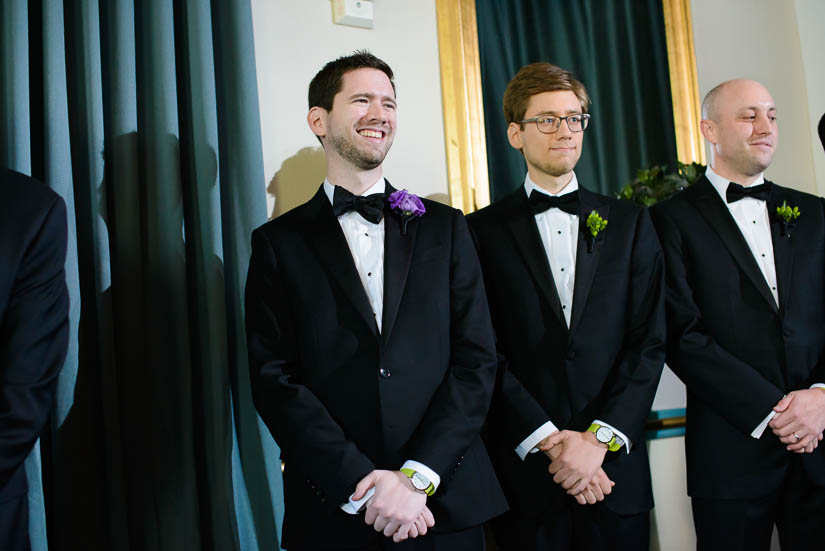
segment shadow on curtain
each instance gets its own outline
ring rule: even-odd
[[[0,9],[0,163],[43,180],[64,197],[69,208],[70,241],[67,264],[71,301],[72,336],[67,362],[60,377],[52,426],[41,440],[42,472],[35,452],[29,461],[32,548],[109,550],[200,549],[208,550],[277,548],[276,518],[282,514],[278,450],[255,414],[250,394],[241,297],[248,262],[251,230],[266,220],[265,197],[250,3],[166,0],[49,1],[4,0]],[[41,473],[44,500],[38,499]]]
[[[676,151],[662,0],[514,0],[476,0],[476,5],[489,172],[492,201],[500,198],[523,184],[526,169],[522,154],[508,144],[501,100],[508,83],[521,66],[538,61],[548,61],[571,71],[587,88],[592,101],[591,112],[593,117],[585,133],[582,157],[576,168],[577,177],[584,186],[600,193],[613,194],[636,175],[637,169],[656,164],[676,165]]]

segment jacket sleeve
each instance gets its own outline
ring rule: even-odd
[[[509,368],[508,361],[497,345],[497,371],[495,384],[489,416],[496,419],[496,425],[502,428],[499,432],[509,436],[509,442],[514,450],[521,444],[535,431],[547,423],[552,421],[544,409]],[[474,217],[470,216],[468,220],[472,238],[479,257],[482,263],[482,270],[484,277],[485,288],[489,294],[491,285],[484,268],[485,251],[483,249],[483,239],[478,235],[483,229],[477,227]],[[491,318],[494,320],[499,319],[494,310],[494,306],[490,302]]]
[[[5,484],[30,452],[46,422],[53,399],[57,377],[65,361],[69,335],[69,299],[64,267],[67,243],[67,226],[65,203],[56,195],[34,230],[30,241],[21,244],[24,252],[12,276],[13,284],[5,311],[0,311],[0,488]]]
[[[666,275],[667,363],[685,384],[689,393],[708,404],[742,432],[749,435],[782,397],[784,393],[755,369],[739,359],[721,346],[705,328],[700,310],[695,302],[687,265],[683,239],[679,228],[661,206],[657,205],[650,210],[661,242],[665,257]],[[711,265],[703,269],[714,269]]]
[[[433,397],[430,407],[410,441],[411,458],[424,464],[443,477],[478,436],[488,411],[495,379],[497,361],[493,332],[478,259],[463,215],[455,210],[452,215],[450,277],[450,364],[447,374]]]
[[[631,278],[628,301],[629,309],[623,347],[614,368],[610,386],[605,389],[605,400],[599,415],[600,419],[620,430],[633,442],[639,444],[643,443],[645,422],[655,396],[665,359],[665,295],[663,254],[653,226],[647,211],[642,211],[637,221],[631,259]]]
[[[265,233],[259,229],[252,234],[252,251],[245,294],[247,345],[249,354],[253,399],[260,416],[281,448],[289,451],[289,458],[301,463],[303,472],[311,473],[313,478],[337,504],[346,502],[360,480],[375,468],[370,459],[357,448],[314,393],[299,381],[301,366],[295,346],[296,340],[287,292],[280,271],[278,259]]]

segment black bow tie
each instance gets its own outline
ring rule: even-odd
[[[531,209],[534,214],[538,214],[552,208],[557,208],[571,215],[579,215],[579,195],[577,191],[572,192],[559,196],[551,196],[533,189],[530,194],[529,201]]]
[[[367,196],[358,196],[339,186],[335,186],[333,197],[333,211],[336,217],[351,211],[356,211],[366,220],[375,224],[379,223],[382,219],[385,200],[385,193],[372,194]]]
[[[748,197],[766,202],[770,195],[771,185],[770,183],[766,183],[755,186],[745,187],[741,185],[731,182],[728,186],[726,194],[727,203],[732,203],[746,197]]]

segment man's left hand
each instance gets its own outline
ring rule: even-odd
[[[779,401],[773,409],[777,412],[769,424],[774,433],[786,447],[788,451],[799,453],[809,453],[816,449],[825,429],[825,389],[814,388],[791,392]]]
[[[427,496],[422,492],[415,490],[408,477],[399,471],[374,470],[361,480],[358,484],[352,499],[357,500],[362,498],[370,487],[374,486],[375,492],[372,498],[368,501],[365,516],[365,521],[368,525],[372,525],[377,532],[381,532],[388,537],[392,537],[404,525],[414,523],[425,509]]]
[[[539,444],[539,449],[546,452],[559,443],[563,443],[563,452],[553,460],[549,467],[549,472],[554,475],[553,480],[564,488],[569,494],[574,496],[584,491],[601,466],[607,451],[607,446],[597,441],[594,434],[588,431],[580,432],[564,430],[551,435]]]

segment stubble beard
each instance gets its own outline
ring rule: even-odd
[[[578,159],[568,159],[570,160],[557,161],[555,162],[547,160],[541,160],[538,162],[531,162],[537,169],[546,174],[555,178],[562,176],[571,172],[576,166]]]
[[[770,165],[772,161],[773,155],[759,156],[743,152],[735,161],[735,166],[739,173],[748,176],[755,176],[765,171]]]
[[[352,141],[343,136],[337,135],[330,136],[330,144],[337,154],[344,159],[360,170],[368,171],[376,168],[380,166],[386,156],[389,146],[386,151],[375,150],[371,151],[359,149]]]

